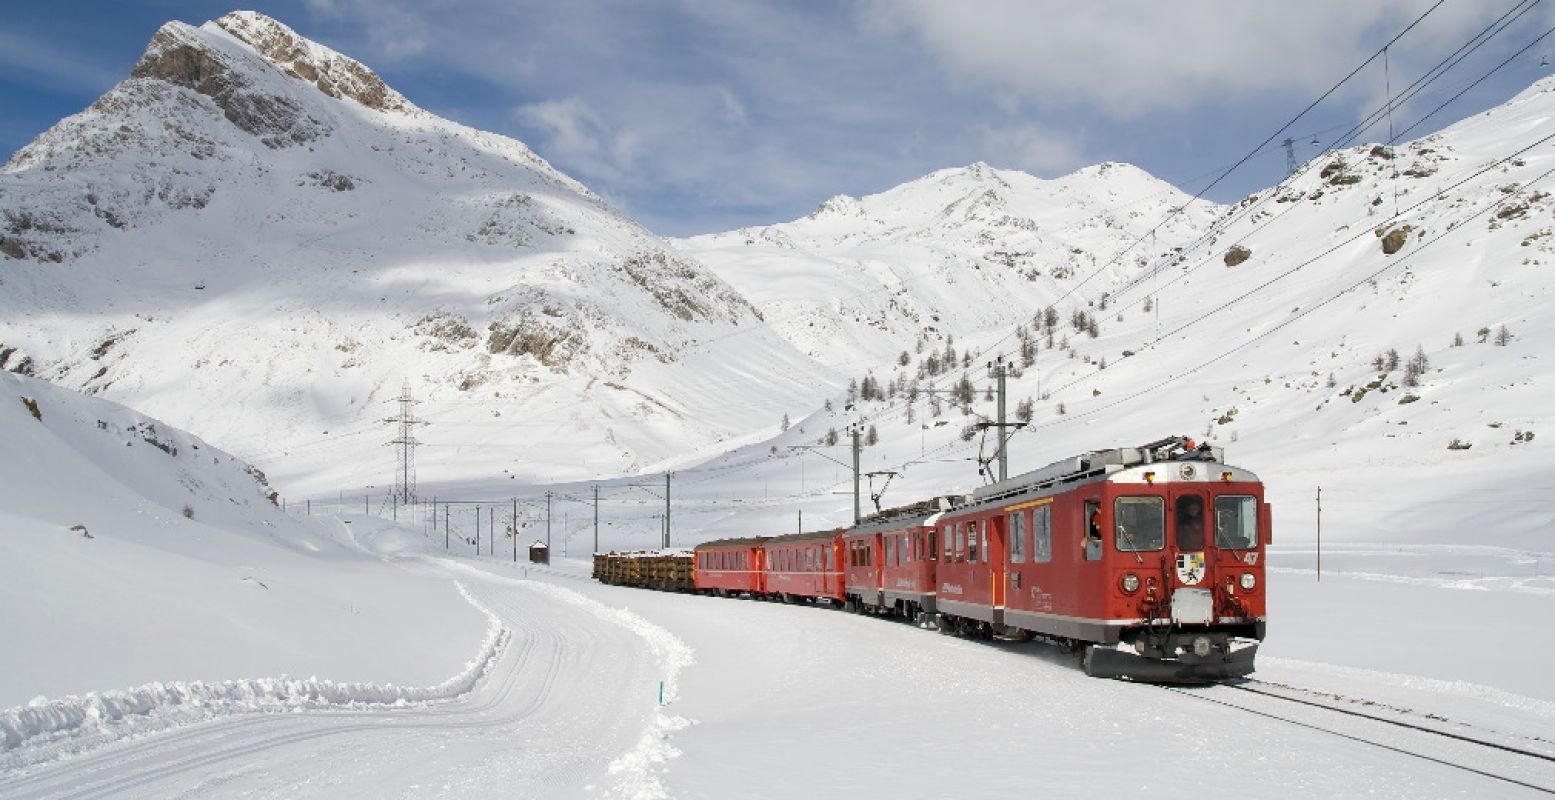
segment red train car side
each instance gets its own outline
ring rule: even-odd
[[[896,616],[923,623],[936,612],[936,570],[939,554],[937,521],[946,511],[963,498],[942,497],[873,515],[844,534],[844,544],[846,551],[845,590],[849,609]]]
[[[840,604],[844,602],[843,542],[841,529],[791,534],[766,539],[762,544],[764,564],[763,575],[765,593],[787,601],[807,600],[811,601],[824,600]]]
[[[701,543],[694,548],[695,562],[694,586],[697,592],[722,596],[747,594],[754,597],[765,593],[764,570],[765,566],[763,538],[757,537],[718,540]]]

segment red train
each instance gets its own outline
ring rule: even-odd
[[[1238,677],[1252,673],[1257,644],[1265,635],[1265,548],[1271,540],[1271,512],[1256,474],[1224,463],[1219,448],[1197,447],[1185,437],[1171,437],[1139,447],[1090,452],[981,489],[969,497],[944,497],[878,514],[849,529],[708,542],[694,548],[690,584],[671,587],[707,593],[835,604],[853,611],[898,616],[957,635],[1014,638],[1042,637],[1082,652],[1086,674],[1154,681],[1199,681]],[[596,577],[615,583],[634,583],[612,578],[612,555],[596,557]]]

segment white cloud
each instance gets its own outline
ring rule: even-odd
[[[1309,93],[1326,88],[1431,5],[1429,0],[1307,0],[1304,4],[1191,0],[1053,4],[1005,0],[984,0],[973,6],[926,0],[864,0],[861,17],[872,30],[911,36],[961,80],[1010,92],[1029,101],[1055,102],[1101,109],[1116,119],[1132,119],[1154,112],[1254,97],[1265,92]],[[1443,7],[1418,33],[1409,50],[1449,37],[1455,42],[1470,22],[1493,17],[1495,9]]]
[[[543,139],[538,148],[550,158],[568,163],[581,172],[595,179],[618,183],[627,179],[637,171],[637,161],[643,155],[645,144],[642,134],[625,127],[613,128],[581,98],[570,97],[527,104],[515,109],[514,116],[520,123],[540,132]]]
[[[1083,155],[1073,135],[1056,132],[1034,124],[997,128],[986,125],[975,126],[974,131],[980,143],[980,150],[986,154],[984,160],[1006,167],[1012,167],[1035,174],[1048,176],[1070,172],[1089,163]]]

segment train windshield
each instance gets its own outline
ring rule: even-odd
[[[1154,551],[1163,549],[1165,542],[1165,504],[1162,497],[1121,497],[1116,499],[1114,512],[1115,534],[1115,545],[1119,551]]]
[[[1258,544],[1257,517],[1257,505],[1254,497],[1242,495],[1224,495],[1215,498],[1214,509],[1215,546],[1225,549],[1252,549]]]

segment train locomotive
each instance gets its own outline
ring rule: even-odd
[[[605,582],[713,594],[833,605],[850,611],[905,618],[956,636],[1015,639],[1042,638],[1079,653],[1086,675],[1156,682],[1205,682],[1249,675],[1266,628],[1265,549],[1272,539],[1270,508],[1257,475],[1224,462],[1221,448],[1196,445],[1187,437],[1170,437],[1140,446],[1088,452],[976,490],[971,496],[944,496],[879,513],[848,529],[706,542],[679,556],[610,553],[595,555],[595,577]],[[631,579],[633,558],[684,560],[683,577],[672,583]],[[655,574],[677,571],[660,566]]]

